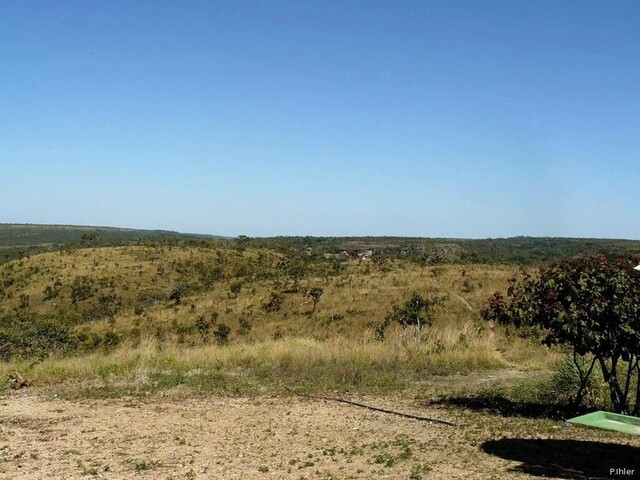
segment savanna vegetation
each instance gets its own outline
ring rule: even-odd
[[[377,238],[318,238],[228,239],[166,236],[115,240],[99,229],[72,231],[81,237],[66,244],[51,243],[51,251],[25,255],[0,265],[0,355],[5,372],[18,371],[39,385],[83,385],[95,392],[133,394],[176,387],[232,393],[280,392],[285,384],[303,391],[345,390],[367,392],[426,391],[436,377],[495,372],[521,372],[536,380],[499,390],[472,391],[474,404],[500,408],[518,399],[549,413],[611,405],[621,411],[632,411],[637,374],[637,353],[616,358],[577,348],[575,340],[549,334],[554,330],[543,321],[551,312],[522,307],[527,301],[539,306],[542,293],[532,294],[536,282],[549,282],[549,267],[556,274],[579,264],[546,267],[541,260],[567,254],[598,251],[608,256],[639,251],[640,242],[559,239],[451,240]],[[446,388],[438,401],[459,403],[461,393]],[[622,374],[624,378],[615,394],[605,395],[606,387]],[[54,241],[58,230],[46,227],[39,238]],[[12,241],[5,228],[4,245],[26,243],[18,234]],[[561,324],[566,307],[553,312]],[[524,272],[524,283],[509,280]],[[496,290],[514,297],[509,304]],[[586,314],[578,308],[574,313],[582,319]],[[16,232],[38,230],[32,225]],[[628,320],[621,317],[618,328]]]

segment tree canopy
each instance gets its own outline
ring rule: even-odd
[[[376,330],[376,335],[378,339],[384,339],[386,329],[393,323],[398,323],[404,331],[411,326],[415,327],[416,333],[416,339],[419,344],[423,327],[429,327],[433,324],[434,316],[434,309],[442,303],[443,298],[437,297],[424,297],[417,292],[413,292],[409,298],[401,305],[394,304],[391,310],[385,318],[383,323],[379,325]]]

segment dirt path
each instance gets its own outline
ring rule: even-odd
[[[375,412],[343,404],[294,397],[272,398],[245,398],[158,396],[148,399],[85,400],[77,401],[62,400],[47,392],[4,392],[0,397],[0,479],[74,479],[99,478],[122,479],[342,479],[346,478],[369,479],[378,478],[401,479],[440,478],[444,479],[529,478],[521,461],[501,458],[506,456],[487,453],[482,444],[507,436],[520,438],[582,438],[585,434],[553,422],[536,420],[509,420],[461,410],[420,407],[415,401],[367,398],[358,400],[384,407],[456,422],[460,428],[437,425]],[[625,442],[637,448],[640,443],[626,437]]]

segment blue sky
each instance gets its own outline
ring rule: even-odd
[[[0,8],[0,222],[108,225],[230,235],[396,235],[481,238],[517,235],[640,238],[640,2],[634,1],[287,1],[46,1],[3,2]]]

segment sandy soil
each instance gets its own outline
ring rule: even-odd
[[[0,393],[0,479],[77,479],[82,478],[141,479],[296,479],[378,478],[399,479],[441,478],[445,479],[526,478],[537,475],[554,478],[596,478],[587,470],[594,465],[572,464],[571,455],[555,458],[559,451],[582,446],[585,440],[599,449],[594,455],[610,455],[608,448],[616,448],[624,465],[628,456],[640,453],[640,441],[630,435],[623,438],[564,426],[560,421],[511,419],[458,409],[439,407],[426,408],[409,399],[361,398],[356,400],[383,407],[456,422],[458,427],[421,422],[338,403],[297,397],[259,398],[190,397],[184,394],[102,400],[62,400],[50,392],[23,390]],[[555,442],[566,442],[559,448]]]

